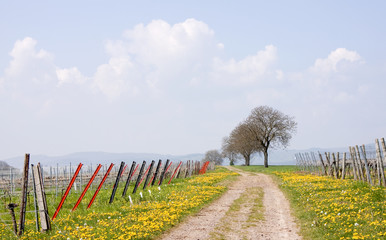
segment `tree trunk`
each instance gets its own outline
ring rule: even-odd
[[[250,155],[246,155],[244,156],[245,160],[245,164],[246,166],[250,166]]]
[[[268,150],[264,150],[264,167],[267,168],[268,168]]]

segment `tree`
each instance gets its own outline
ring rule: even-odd
[[[239,158],[239,154],[237,152],[233,151],[232,150],[232,146],[230,145],[231,143],[229,137],[225,137],[223,138],[222,147],[222,151],[221,156],[222,154],[223,158],[228,158],[230,163],[228,163],[232,166],[237,162]]]
[[[205,161],[214,162],[215,165],[221,165],[223,163],[223,159],[221,155],[218,150],[211,150],[207,151],[203,160],[201,161],[207,162]]]
[[[237,155],[241,155],[244,158],[246,166],[249,166],[252,154],[261,151],[260,145],[256,141],[254,136],[250,130],[246,123],[240,123],[231,133],[225,144],[223,142],[223,152],[227,153],[228,155],[232,153]]]
[[[253,109],[250,114],[245,123],[248,128],[249,132],[253,135],[254,140],[253,141],[262,151],[264,155],[264,165],[267,169],[268,165],[268,150],[271,146],[273,148],[281,146],[285,148],[288,144],[290,139],[292,138],[292,134],[296,132],[297,124],[294,120],[294,118],[284,114],[283,113],[268,106],[261,106]]]

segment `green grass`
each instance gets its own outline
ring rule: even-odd
[[[108,204],[112,191],[112,182],[102,188],[91,208],[87,210],[87,205],[92,197],[100,180],[96,181],[93,187],[89,189],[76,211],[71,211],[81,192],[72,189],[52,226],[53,230],[45,234],[37,233],[35,229],[35,212],[26,213],[26,225],[24,239],[67,239],[67,236],[81,237],[83,232],[87,238],[115,239],[118,233],[128,239],[135,237],[124,234],[134,231],[127,229],[131,227],[138,227],[137,231],[141,239],[147,239],[158,235],[180,221],[186,216],[198,211],[204,206],[220,196],[226,189],[226,182],[230,183],[235,176],[230,175],[227,169],[221,167],[204,175],[194,176],[184,179],[174,179],[170,185],[166,184],[169,179],[165,179],[160,191],[157,186],[149,187],[144,191],[143,184],[139,187],[136,194],[132,194],[134,183],[130,185],[126,197],[121,197],[125,181],[120,182],[113,203]],[[0,212],[0,235],[0,239],[16,239],[9,225],[3,223],[9,223],[10,216],[2,205]],[[61,193],[56,197],[54,192],[47,191],[47,198],[49,214],[52,217],[61,199]],[[27,211],[34,211],[33,196],[30,195],[27,202]],[[3,205],[10,202],[19,203],[19,196],[14,196],[11,200],[3,198]],[[147,229],[148,221],[161,224],[153,230]],[[20,208],[15,208],[15,214],[18,222]],[[133,204],[130,203],[129,196],[131,197]]]
[[[262,189],[258,187],[249,188],[242,193],[239,198],[234,201],[216,228],[210,235],[210,239],[215,240],[226,239],[227,233],[237,231],[238,235],[243,237],[243,239],[247,239],[244,233],[245,229],[256,225],[258,221],[264,220],[264,211],[263,200],[264,194]],[[248,216],[241,216],[243,207],[244,208],[248,209]],[[239,226],[234,224],[240,224],[238,219],[247,217],[246,221]]]
[[[269,174],[273,174],[273,172],[293,172],[297,171],[297,166],[293,165],[272,165],[267,168],[266,168],[262,165],[252,165],[250,166],[233,166],[235,167],[242,170],[252,172],[264,173]]]

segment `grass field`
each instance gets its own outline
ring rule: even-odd
[[[285,192],[291,203],[294,215],[297,217],[301,229],[301,233],[305,239],[386,239],[386,189],[383,187],[371,186],[365,183],[351,180],[338,180],[328,177],[311,175],[298,172],[295,166],[271,166],[267,169],[262,166],[237,166],[242,170],[254,172],[261,172],[275,175],[278,179],[281,189]]]
[[[232,181],[232,176],[238,175],[222,168],[205,174],[184,179],[174,179],[171,185],[164,184],[159,188],[155,186],[142,191],[142,186],[135,195],[131,194],[132,204],[128,196],[121,198],[124,183],[120,185],[113,203],[108,204],[113,186],[108,186],[102,189],[90,209],[86,209],[88,203],[95,191],[89,191],[76,211],[70,212],[80,194],[74,191],[68,196],[58,216],[52,223],[52,231],[45,233],[36,232],[34,213],[28,212],[26,218],[26,231],[20,239],[132,239],[150,239],[155,237],[179,222],[187,215],[199,210],[203,205],[207,204],[222,194],[227,189],[223,182]],[[12,225],[6,224],[10,217],[5,210],[0,223],[0,239],[16,239],[11,229]],[[47,199],[50,215],[52,216],[61,199],[49,193]],[[32,197],[27,207],[27,211],[34,210]],[[14,202],[19,202],[19,199],[13,199]],[[132,184],[129,191],[133,189]],[[18,208],[16,214],[18,219]]]

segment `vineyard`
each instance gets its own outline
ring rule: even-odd
[[[154,161],[146,167],[145,160],[141,165],[133,163],[129,166],[122,162],[118,170],[114,171],[111,164],[109,168],[98,165],[94,172],[89,169],[82,173],[81,163],[73,173],[70,167],[60,173],[59,168],[55,169],[52,173],[42,171],[41,186],[36,183],[36,175],[32,172],[42,170],[33,165],[27,177],[28,181],[23,178],[4,181],[1,190],[0,236],[4,239],[15,239],[18,234],[20,239],[149,239],[160,234],[167,229],[179,222],[182,218],[190,213],[198,210],[202,206],[226,190],[225,186],[217,186],[217,183],[235,174],[225,170],[206,172],[208,170],[213,170],[214,166],[210,164],[190,161],[183,163],[172,164],[167,161],[163,167],[160,160],[156,166]],[[44,192],[41,205],[38,197],[40,186]],[[24,182],[29,182],[26,192],[22,190]],[[24,213],[21,209],[24,201],[25,206]]]

